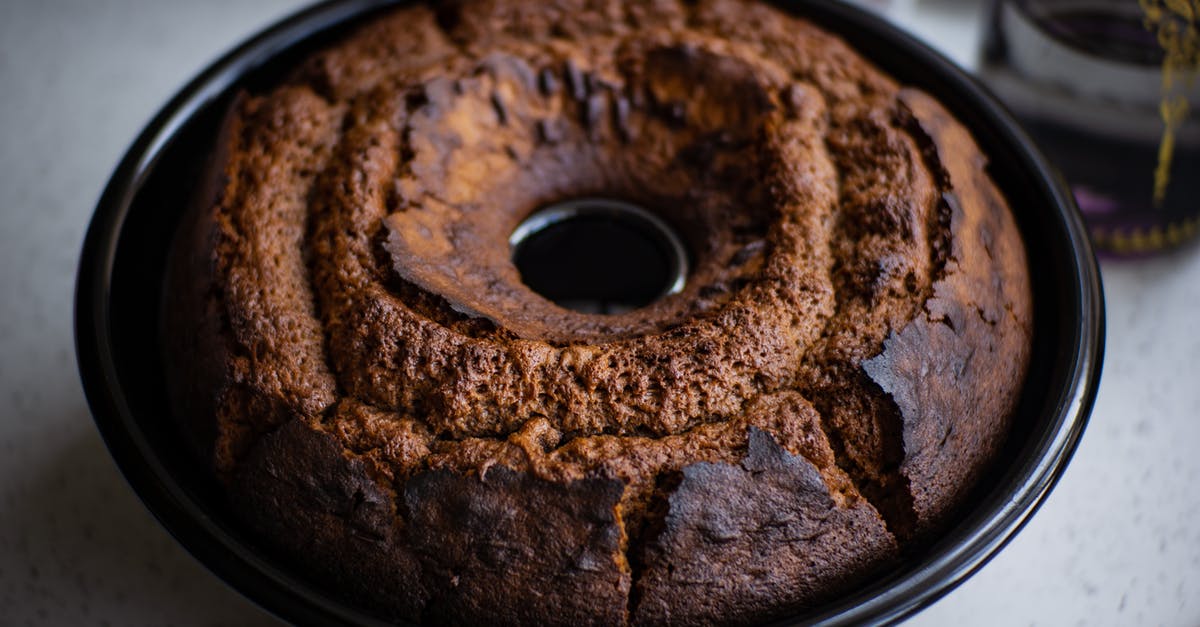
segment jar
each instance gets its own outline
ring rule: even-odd
[[[1147,254],[1173,248],[1195,237],[1200,229],[1200,17],[1200,0],[997,0],[992,4],[980,67],[980,78],[1006,103],[1069,182],[1098,250],[1119,255]]]

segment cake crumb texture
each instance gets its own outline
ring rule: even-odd
[[[385,618],[435,624],[748,624],[797,615],[865,581],[942,530],[1001,448],[1024,377],[1032,337],[1031,296],[1023,247],[1004,197],[987,176],[987,161],[968,131],[934,98],[887,77],[831,33],[763,3],[740,1],[482,0],[411,5],[379,14],[305,60],[268,92],[241,95],[232,104],[173,248],[164,309],[166,360],[175,414],[250,529],[333,593]],[[694,262],[684,290],[629,313],[602,316],[565,310],[529,290],[512,263],[507,237],[526,216],[549,203],[586,196],[614,197],[644,206],[680,231]]]

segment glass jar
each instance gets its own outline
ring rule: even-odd
[[[1049,158],[1056,163],[1072,187],[1098,249],[1120,255],[1145,254],[1176,247],[1200,233],[1200,79],[1200,0],[997,0],[992,4],[980,68],[981,79],[1014,111]]]

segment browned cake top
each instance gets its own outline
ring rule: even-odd
[[[441,469],[470,474],[500,466],[558,482],[600,476],[625,482],[620,511],[630,536],[635,536],[664,479],[698,462],[740,462],[755,428],[816,468],[834,501],[846,507],[865,499],[904,538],[942,515],[996,447],[1023,373],[1030,333],[1028,286],[1021,247],[1003,199],[982,172],[986,162],[967,133],[929,96],[898,86],[828,33],[769,7],[726,0],[679,2],[562,1],[548,4],[497,0],[401,9],[372,22],[343,42],[315,56],[274,91],[240,100],[229,121],[224,185],[191,267],[205,287],[192,308],[213,313],[219,346],[205,348],[222,383],[214,405],[216,465],[229,474],[259,437],[295,416],[334,438],[382,484],[399,486],[417,473]],[[684,291],[623,315],[584,314],[561,308],[526,288],[512,262],[508,236],[524,217],[548,203],[584,196],[612,196],[646,206],[680,231],[695,261]]]

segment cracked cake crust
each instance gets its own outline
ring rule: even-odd
[[[965,129],[935,100],[884,76],[835,37],[766,5],[732,0],[619,2],[483,0],[409,6],[384,14],[309,59],[269,93],[241,95],[232,106],[172,251],[163,312],[168,378],[175,414],[249,526],[314,577],[384,617],[432,623],[747,623],[794,615],[864,580],[942,527],[1000,449],[1024,375],[1032,333],[1030,292],[1023,248],[1004,198],[986,176],[986,160]],[[695,260],[684,291],[630,313],[605,316],[563,310],[525,288],[510,260],[507,236],[524,217],[549,202],[590,195],[614,196],[646,206],[679,230]]]

